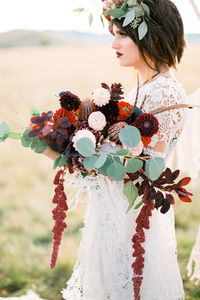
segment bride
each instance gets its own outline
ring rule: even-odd
[[[108,179],[103,179],[99,176],[93,180],[88,181],[90,188],[84,227],[82,231],[82,239],[80,243],[77,261],[74,267],[73,273],[67,284],[67,288],[62,291],[64,299],[71,300],[132,300],[134,293],[132,280],[133,276],[131,265],[133,261],[131,238],[135,232],[136,222],[139,211],[133,210],[126,214],[127,204],[122,191],[121,183],[115,183]],[[123,27],[124,18],[111,18],[108,25],[113,36],[112,47],[115,51],[120,65],[124,67],[134,67],[139,73],[140,80],[139,93],[135,104],[136,90],[131,91],[126,100],[140,108],[144,112],[149,112],[162,107],[167,107],[178,104],[185,103],[186,99],[185,93],[181,85],[174,76],[171,70],[181,59],[185,45],[182,19],[175,5],[169,0],[137,0],[140,5],[148,5],[150,12],[150,16],[145,12],[144,18],[136,17],[133,22]],[[154,208],[150,222],[150,228],[146,233],[143,278],[140,300],[173,300],[184,299],[183,285],[177,260],[177,255],[173,207],[164,215]],[[144,153],[153,156],[159,156],[164,158],[166,163],[181,134],[185,119],[185,109],[167,110],[157,115],[159,122],[159,132],[154,137],[150,144],[145,148]],[[124,4],[124,0],[104,0],[104,10],[119,8]],[[147,25],[148,31],[142,38],[138,39],[138,27],[144,20]],[[80,187],[86,184],[80,178],[76,178],[73,183]],[[112,145],[103,145],[103,151],[112,151]],[[127,0],[128,7],[135,4],[136,0]],[[53,156],[52,151],[48,150],[47,155]]]
[[[87,208],[84,225],[76,263],[71,277],[67,284],[67,288],[62,291],[64,300],[131,300],[135,298],[132,279],[134,276],[131,266],[134,259],[131,239],[135,232],[136,220],[140,210],[133,209],[126,214],[127,202],[123,194],[123,185],[104,178],[99,177],[84,179],[71,177],[72,183],[83,190],[87,184],[89,188]],[[150,112],[158,108],[181,104],[186,102],[186,96],[181,84],[176,79],[171,71],[181,59],[185,45],[182,19],[175,5],[169,0],[104,0],[104,10],[119,8],[126,3],[129,8],[138,3],[145,13],[142,17],[137,15],[130,23],[123,27],[124,17],[111,18],[108,25],[113,36],[112,47],[122,67],[133,67],[139,72],[139,93],[136,98],[136,89],[132,90],[125,100],[137,105],[143,112]],[[143,276],[140,295],[140,300],[173,300],[184,299],[184,290],[177,259],[177,255],[173,207],[164,215],[158,210],[154,209],[150,221],[150,229],[145,232],[146,238],[144,245],[145,250]],[[182,132],[185,119],[185,109],[166,110],[156,115],[159,122],[159,130],[148,146],[144,148],[144,154],[163,157],[166,163]],[[60,155],[47,147],[45,154],[54,160]],[[112,144],[106,144],[102,145],[102,151],[112,151]],[[139,33],[139,26],[143,23],[143,28]],[[147,5],[151,13],[147,13]],[[139,196],[136,202],[140,201]]]

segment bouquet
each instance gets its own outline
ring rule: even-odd
[[[22,134],[12,132],[6,122],[2,122],[0,126],[0,141],[10,138],[20,138],[24,147],[31,147],[36,153],[42,153],[48,145],[61,155],[54,161],[54,167],[59,169],[54,179],[55,191],[52,202],[56,205],[52,212],[55,223],[53,229],[53,247],[51,259],[51,268],[55,267],[63,232],[67,226],[65,219],[68,208],[66,195],[64,189],[64,175],[67,170],[70,174],[78,171],[83,177],[90,176],[105,176],[116,182],[123,182],[123,192],[127,199],[127,212],[131,209],[141,209],[136,220],[136,232],[132,237],[134,261],[132,265],[134,275],[133,282],[135,298],[139,297],[144,263],[144,249],[142,245],[145,240],[145,229],[149,229],[150,225],[149,219],[153,209],[159,209],[164,215],[175,202],[172,193],[174,191],[183,202],[191,202],[190,196],[193,196],[183,187],[190,182],[191,178],[187,177],[181,179],[175,184],[175,180],[179,177],[179,170],[173,171],[165,167],[164,159],[160,157],[152,157],[143,154],[143,148],[148,146],[152,138],[159,130],[159,122],[153,113],[144,113],[138,108],[124,101],[121,83],[115,83],[109,86],[103,82],[100,88],[93,91],[91,99],[80,100],[78,96],[68,91],[59,92],[58,96],[60,104],[60,108],[54,112],[50,111],[40,113],[37,109],[33,110],[31,119],[32,129],[28,129]],[[113,147],[111,152],[105,150],[104,144],[109,144]],[[135,205],[135,201],[138,196],[142,196],[140,202]]]

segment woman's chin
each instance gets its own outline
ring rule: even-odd
[[[127,67],[132,67],[133,65],[129,63],[122,60],[119,60],[119,62],[120,66]]]

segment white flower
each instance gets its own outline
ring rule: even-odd
[[[106,120],[105,116],[102,112],[98,111],[94,112],[93,112],[89,115],[88,122],[89,126],[93,129],[97,131],[100,131],[104,129],[102,128],[104,128],[106,124]]]
[[[135,0],[128,0],[127,3],[128,6],[131,7],[136,5],[137,3],[137,1]]]
[[[107,89],[103,88],[99,88],[99,89],[94,90],[92,94],[93,94],[93,98],[94,102],[97,106],[101,106],[100,107],[105,105],[109,102],[110,98],[110,93]]]
[[[104,5],[103,3],[103,5],[105,9],[111,9],[115,8],[115,2],[114,4],[113,0],[103,0]]]
[[[83,130],[78,130],[72,139],[73,145],[76,151],[77,150],[78,150],[76,146],[77,143],[79,139],[84,138],[89,138],[92,142],[94,144],[94,148],[96,144],[96,139],[94,134],[90,131],[86,129],[81,129]]]

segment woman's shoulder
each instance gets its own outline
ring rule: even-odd
[[[144,91],[145,94],[147,99],[151,97],[151,101],[162,101],[167,102],[164,104],[171,104],[171,105],[175,104],[186,103],[187,99],[187,97],[184,89],[182,84],[174,77],[163,77],[161,76],[156,79],[148,84],[148,85]]]

